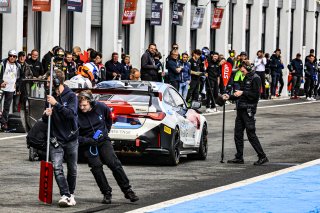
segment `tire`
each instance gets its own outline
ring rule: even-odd
[[[171,145],[169,151],[169,156],[167,158],[167,164],[171,166],[177,166],[179,164],[180,160],[180,133],[178,129],[175,129],[174,133],[173,133]]]
[[[192,154],[188,155],[189,160],[190,159],[197,160],[206,160],[208,151],[208,133],[206,124],[204,124],[202,131],[201,137],[200,139],[200,143],[199,147],[198,152],[197,154]]]

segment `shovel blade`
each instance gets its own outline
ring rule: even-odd
[[[39,200],[45,203],[50,204],[52,203],[52,197],[53,179],[53,166],[51,162],[41,161],[40,175],[39,194]]]

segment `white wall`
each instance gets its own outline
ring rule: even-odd
[[[252,5],[251,8],[250,32],[250,53],[249,58],[252,62],[256,57],[256,52],[261,49],[261,45],[262,27],[262,21],[263,17],[262,10],[263,0],[255,0]]]
[[[294,58],[297,53],[303,54],[302,53],[303,40],[303,36],[304,12],[304,1],[298,1],[300,0],[296,1],[296,8],[294,11],[293,30],[293,41],[292,55]]]
[[[2,56],[3,58],[7,57],[8,50],[15,49],[17,52],[22,50],[23,40],[23,16],[24,2],[22,1],[11,1],[12,5],[11,6],[11,13],[4,13],[3,16],[3,22],[2,43]]]
[[[190,43],[190,33],[191,15],[191,6],[191,1],[179,0],[178,1],[178,3],[185,3],[184,9],[183,24],[182,26],[177,25],[177,42],[179,45],[179,50],[182,52],[188,52],[190,55],[190,49],[189,51]]]
[[[276,49],[276,45],[277,25],[277,9],[278,1],[276,0],[269,0],[269,7],[267,8],[266,15],[266,23],[265,42],[265,52],[268,53],[272,54],[275,50]]]
[[[229,20],[229,3],[228,5],[229,0],[220,0],[217,5],[218,7],[222,7],[227,5],[227,7],[224,7],[224,12],[223,17],[220,28],[216,30],[216,51],[218,51],[220,53],[225,55],[226,57],[228,54],[228,44]]]
[[[315,16],[316,6],[316,2],[313,0],[309,0],[309,6],[307,9],[306,33],[306,52],[308,56],[308,54],[310,49],[315,49],[315,45],[316,27],[316,21]]]
[[[233,21],[234,19],[233,26],[233,49],[240,53],[241,51],[245,51],[245,37],[246,17],[246,6],[247,0],[237,0],[237,3],[234,8],[234,14]]]
[[[204,47],[210,47],[210,34],[211,22],[210,24],[211,18],[211,1],[209,4],[207,0],[199,0],[198,5],[202,7],[203,7],[206,5],[205,13],[204,15],[202,27],[199,29],[197,29],[197,49],[201,49],[200,50]]]

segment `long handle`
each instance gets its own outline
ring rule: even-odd
[[[224,139],[225,123],[225,103],[223,106],[223,117],[222,132],[222,146],[221,157],[221,161],[219,162],[224,163],[223,159],[224,161]]]
[[[51,116],[52,115],[48,116],[48,122],[47,139],[47,147],[46,158],[46,162],[49,162],[49,152],[50,142],[51,126]],[[49,95],[52,96],[53,79],[53,63],[54,57],[51,58],[50,71],[50,82]],[[51,108],[51,104],[49,102],[49,108]]]

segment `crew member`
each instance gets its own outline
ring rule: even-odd
[[[222,95],[224,100],[237,100],[237,116],[235,122],[235,129],[234,136],[237,152],[234,159],[228,161],[228,163],[240,164],[244,163],[243,155],[244,141],[244,130],[246,129],[248,139],[251,144],[257,153],[259,158],[253,165],[261,165],[269,161],[264,152],[257,136],[255,132],[255,116],[259,99],[259,93],[261,85],[261,81],[259,76],[254,72],[252,71],[252,67],[249,60],[244,60],[240,65],[240,69],[242,73],[245,77],[240,86],[240,90],[237,90],[234,94],[230,96],[226,94]]]
[[[80,134],[79,139],[80,146],[85,150],[85,157],[87,158],[89,166],[98,186],[99,186],[101,192],[104,196],[102,203],[109,204],[111,203],[112,194],[112,189],[109,185],[103,169],[103,164],[107,165],[112,172],[126,199],[128,199],[132,202],[138,201],[139,199],[133,191],[119,159],[117,157],[115,153],[108,134],[111,128],[112,120],[110,110],[104,103],[94,101],[93,96],[90,90],[84,90],[78,95],[79,101],[79,107],[78,111],[79,121],[79,130]],[[99,136],[94,137],[96,133]]]
[[[58,203],[60,207],[68,207],[76,205],[74,194],[76,184],[78,151],[78,133],[77,129],[78,124],[77,109],[77,98],[75,94],[71,89],[64,85],[65,75],[61,70],[58,70],[54,72],[54,75],[48,78],[52,77],[54,93],[53,96],[47,95],[46,109],[42,117],[44,122],[48,122],[48,116],[51,116],[51,129],[50,152],[50,157],[53,164],[55,178],[60,191],[61,198]],[[67,164],[68,175],[66,179],[63,170],[63,165],[64,159]],[[49,102],[52,107],[48,108]]]

